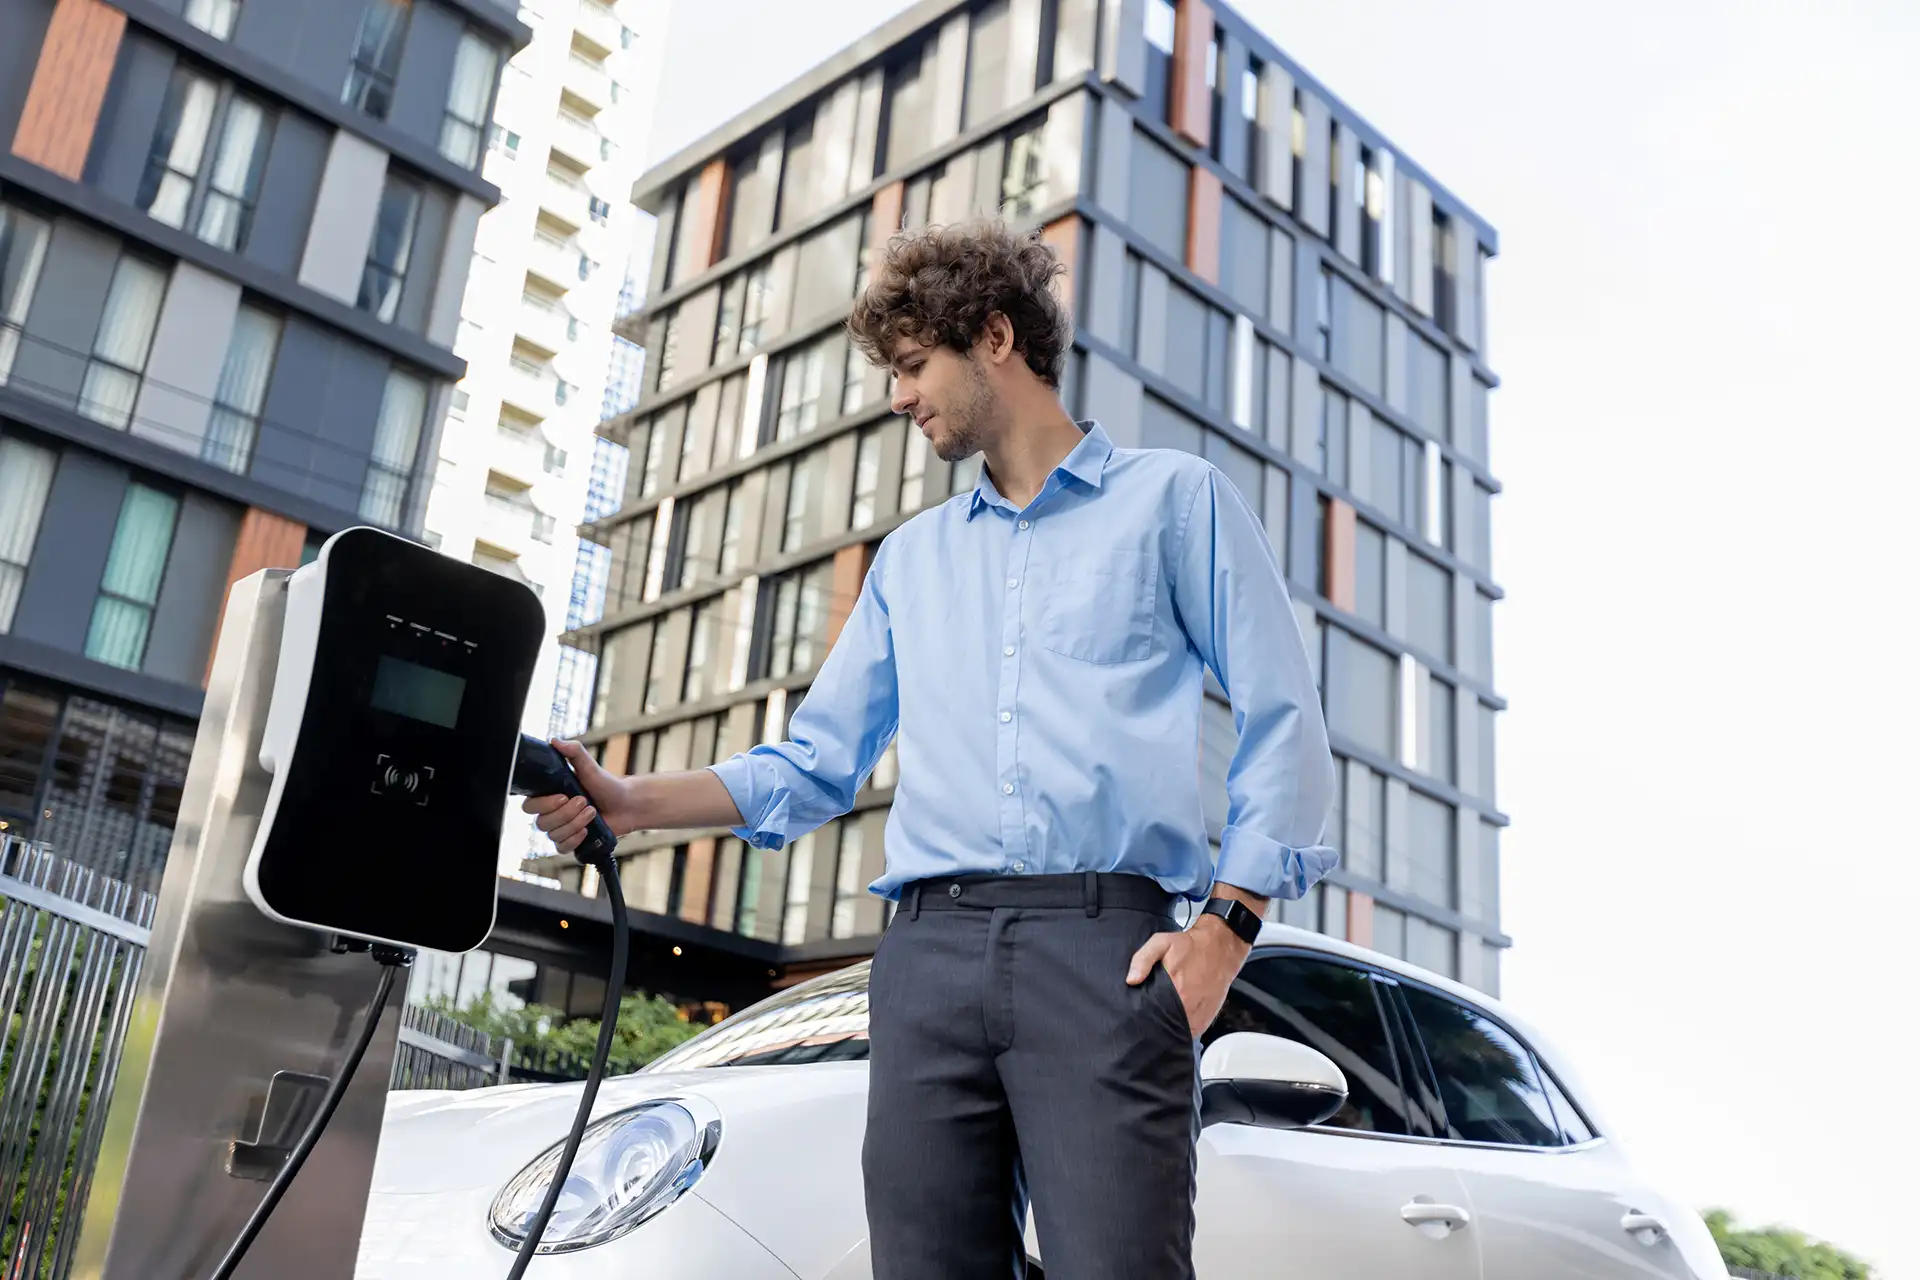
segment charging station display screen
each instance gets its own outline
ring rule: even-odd
[[[379,657],[370,700],[379,709],[450,729],[456,727],[466,682],[460,677],[384,653]]]

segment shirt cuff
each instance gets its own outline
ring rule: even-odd
[[[1262,897],[1299,900],[1338,863],[1339,854],[1328,846],[1290,847],[1247,828],[1229,826],[1224,832],[1214,879]]]
[[[730,829],[732,834],[756,848],[779,850],[786,844],[785,821],[787,814],[787,791],[770,782],[751,757],[743,753],[707,767],[722,782],[743,818],[743,824]]]

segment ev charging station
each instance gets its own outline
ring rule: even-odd
[[[203,1280],[217,1274],[278,1280],[346,1280],[355,1266],[413,949],[461,952],[479,947],[493,927],[501,824],[510,792],[579,792],[559,754],[518,730],[546,625],[540,602],[528,587],[377,530],[356,527],[332,536],[314,562],[297,571],[261,570],[231,588],[72,1273],[81,1280]],[[598,820],[582,854],[611,866],[612,836]],[[616,966],[624,972],[625,930],[616,928]],[[581,1102],[583,1120],[598,1086],[595,1074]]]

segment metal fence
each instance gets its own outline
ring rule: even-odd
[[[65,1276],[77,1238],[80,1215],[92,1174],[152,922],[155,896],[23,842],[0,836],[0,1013],[6,1016],[5,1056],[0,1058],[0,1193],[7,1197],[1,1255],[7,1280]]]
[[[0,1195],[7,1197],[0,1227],[0,1280],[61,1280],[68,1272],[148,944],[157,898],[93,868],[57,856],[46,847],[0,833],[0,1015],[5,1017],[5,1040],[0,1056]],[[570,1055],[541,1055],[517,1061],[510,1040],[484,1034],[431,1009],[405,1006],[390,1089],[471,1089],[515,1081],[580,1079],[586,1064]]]

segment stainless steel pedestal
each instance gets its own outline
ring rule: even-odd
[[[319,1086],[337,1069],[378,980],[378,967],[367,954],[332,954],[324,936],[269,921],[246,897],[241,878],[270,783],[257,760],[278,654],[288,571],[266,570],[235,584],[225,614],[140,985],[72,1274],[85,1280],[202,1280],[224,1254],[318,1100]],[[346,1280],[353,1275],[406,985],[401,975],[376,1035],[330,1125],[236,1274],[258,1280]]]

